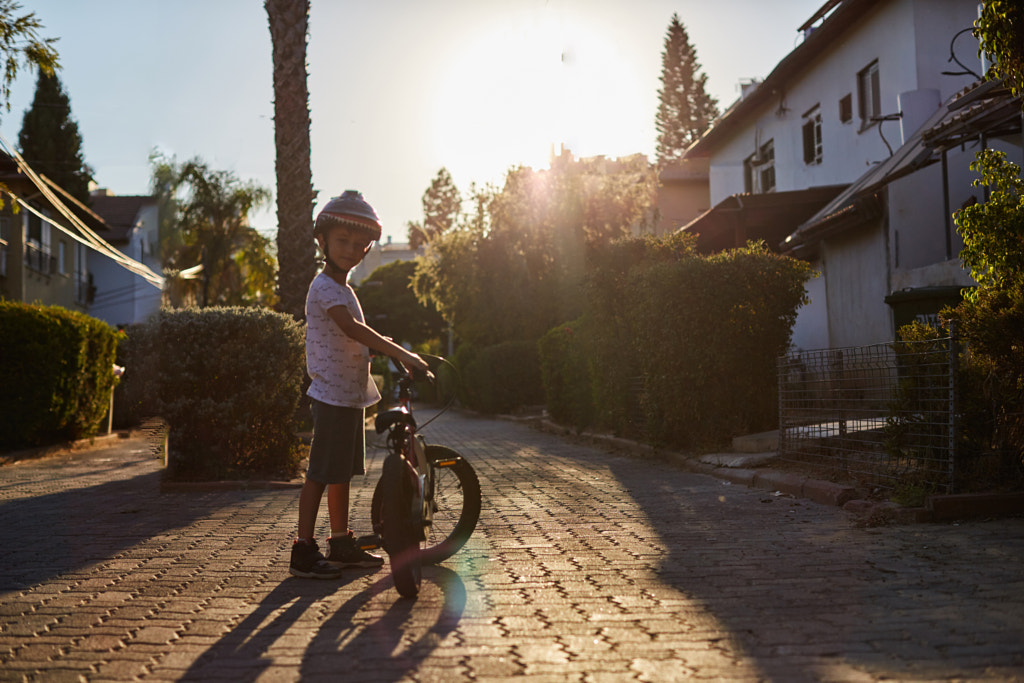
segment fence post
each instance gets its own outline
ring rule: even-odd
[[[955,484],[956,464],[958,459],[957,444],[958,400],[957,401],[958,351],[957,328],[955,320],[950,320],[949,325],[949,364],[948,433],[948,493],[955,493]]]
[[[784,367],[788,356],[784,355],[777,357],[777,380],[778,402],[778,454],[781,456],[785,454],[785,433],[786,433],[784,421],[784,395],[783,384],[785,372]]]

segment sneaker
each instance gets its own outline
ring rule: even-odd
[[[365,567],[369,568],[382,566],[384,562],[383,558],[363,550],[357,543],[353,534],[350,530],[346,536],[329,538],[329,551],[325,562],[337,567]]]
[[[340,568],[326,562],[315,540],[309,543],[296,540],[292,546],[289,572],[294,576],[306,578],[329,579],[335,579],[341,576]]]

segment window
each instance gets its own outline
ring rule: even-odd
[[[11,238],[10,234],[9,219],[5,217],[0,218],[0,277],[7,277],[7,261],[9,250],[9,243]]]
[[[25,263],[30,268],[45,274],[52,273],[56,266],[55,259],[51,256],[50,225],[33,213],[29,213],[26,219],[25,230]]]
[[[839,120],[843,123],[849,123],[852,119],[853,115],[852,108],[852,94],[849,93],[839,100]]]
[[[86,246],[76,242],[74,246],[74,275],[76,286],[76,303],[84,304],[88,303],[89,295],[89,286],[91,277],[86,270]]]
[[[748,193],[767,193],[775,190],[774,148],[773,139],[760,146],[757,153],[747,158],[744,163],[745,169],[745,188]]]
[[[819,104],[815,106],[803,115],[802,133],[803,145],[803,156],[805,164],[821,164],[823,155],[822,140],[822,119]]]
[[[57,267],[57,272],[63,275],[67,274],[66,265],[66,245],[64,241],[60,241],[58,244]]]
[[[878,64],[877,60],[870,64],[858,74],[858,93],[859,113],[862,128],[872,125],[871,118],[880,116],[880,93]]]

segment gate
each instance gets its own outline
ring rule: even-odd
[[[779,456],[784,461],[803,464],[828,476],[851,479],[865,485],[893,489],[901,485],[920,487],[932,491],[953,492],[955,471],[956,347],[952,338],[913,342],[899,342],[860,347],[803,351],[778,358],[779,396]]]

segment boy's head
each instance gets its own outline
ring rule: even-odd
[[[373,241],[379,240],[382,230],[381,222],[373,208],[365,201],[359,191],[347,190],[339,197],[333,197],[315,219],[313,235],[326,258],[328,268],[346,271],[359,262],[368,250]]]

